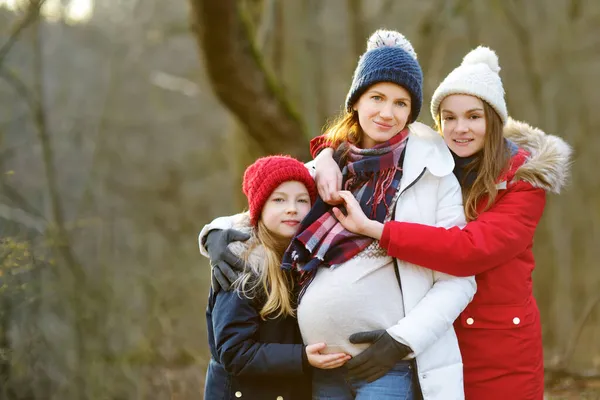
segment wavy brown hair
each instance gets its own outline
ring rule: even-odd
[[[252,238],[248,240],[253,243],[242,256],[249,268],[235,281],[234,286],[246,297],[251,299],[260,296],[264,303],[260,311],[260,316],[264,320],[281,316],[295,316],[295,304],[293,297],[294,281],[290,272],[281,269],[282,256],[290,242],[290,238],[283,238],[272,234],[261,220],[252,233]],[[264,250],[264,259],[259,263],[253,263],[249,262],[250,253],[260,245]]]
[[[364,134],[359,122],[358,112],[354,110],[351,111],[343,110],[334,120],[327,124],[324,130],[327,146],[335,149],[342,143],[346,141],[357,146],[361,147]],[[407,120],[407,124],[401,129],[405,129],[409,124],[412,119],[412,108]]]
[[[480,213],[489,209],[493,204],[496,198],[498,191],[496,187],[497,179],[508,167],[510,159],[510,150],[503,136],[503,124],[501,119],[494,109],[486,102],[482,100],[486,125],[486,129],[483,148],[478,155],[466,168],[463,175],[464,178],[472,171],[477,171],[477,177],[471,185],[461,182],[465,214],[467,221],[474,221]],[[436,119],[436,123],[438,132],[442,133],[441,117],[439,110]],[[486,201],[485,206],[478,211],[478,209],[482,201]]]
[[[360,146],[364,134],[360,126],[357,111],[348,112],[347,110],[344,110],[332,121],[325,127],[325,134],[324,132],[328,147],[337,148],[342,143],[346,141],[355,145]]]

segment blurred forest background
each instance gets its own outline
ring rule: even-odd
[[[550,195],[543,220],[536,235],[535,291],[542,314],[549,398],[600,398],[597,378],[600,374],[600,179],[596,165],[600,144],[600,3],[596,0],[292,0],[0,0],[0,399],[200,399],[208,356],[204,316],[209,279],[208,262],[199,255],[195,237],[203,225],[216,216],[230,214],[243,208],[240,186],[241,172],[256,156],[284,152],[308,160],[308,142],[342,106],[355,66],[370,33],[380,27],[402,31],[412,42],[425,72],[425,100],[420,120],[431,124],[427,103],[437,84],[479,43],[492,47],[499,55],[510,114],[567,140],[576,150],[571,184],[561,196]]]

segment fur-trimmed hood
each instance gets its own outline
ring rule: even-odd
[[[527,151],[529,155],[523,164],[516,169],[512,181],[522,180],[530,183],[534,186],[558,194],[568,181],[571,163],[572,148],[561,138],[546,133],[525,123],[509,118],[504,128],[504,137],[515,143],[519,147]]]

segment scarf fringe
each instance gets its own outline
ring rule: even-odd
[[[401,171],[401,167],[397,167],[383,170],[378,178],[377,178],[373,196],[366,204],[371,206],[371,217],[375,216],[377,208],[382,201],[386,209],[386,216],[389,212],[389,204],[387,203],[386,196],[387,191],[392,183],[394,178],[397,171]]]

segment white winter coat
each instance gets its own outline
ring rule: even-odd
[[[462,360],[453,326],[453,322],[472,299],[476,289],[475,277],[459,278],[411,264],[397,259],[402,291],[404,317],[387,329],[388,333],[397,340],[410,346],[416,358],[420,384],[425,400],[457,400],[464,399]],[[435,131],[421,123],[412,123],[403,165],[403,174],[400,184],[400,194],[394,216],[394,220],[446,227],[465,225],[460,184],[453,174],[454,162],[445,142]],[[203,255],[208,255],[203,245],[203,238],[211,229],[229,229],[240,217],[221,217],[205,226],[199,236],[200,250]],[[336,269],[344,269],[343,265]],[[312,168],[311,162],[307,167]]]

